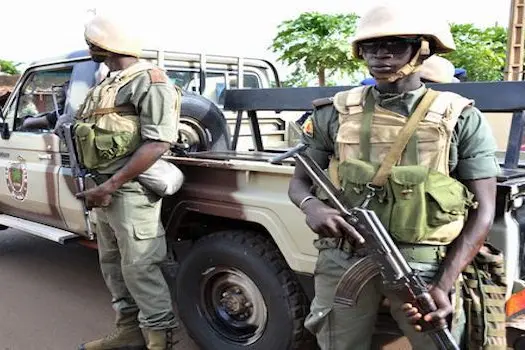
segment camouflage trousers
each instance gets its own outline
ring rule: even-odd
[[[96,209],[97,221],[97,234],[100,265],[103,277],[112,296],[112,305],[117,313],[138,313],[138,319],[141,327],[160,330],[177,327],[177,322],[174,316],[169,288],[160,268],[160,263],[165,260],[167,251],[164,229],[160,221],[161,198],[146,189],[136,181],[129,181],[114,193],[112,203],[108,207]]]
[[[350,252],[335,248],[326,243],[326,239],[317,240],[315,245],[320,250],[314,274],[315,284],[315,296],[312,302],[310,312],[305,321],[305,327],[315,335],[321,350],[370,350],[375,327],[379,306],[385,296],[390,300],[390,312],[400,328],[409,339],[414,349],[437,349],[428,335],[415,331],[400,308],[403,302],[383,288],[380,277],[375,277],[363,287],[356,305],[352,307],[334,304],[335,290],[338,282],[345,271],[357,262],[358,258],[353,256]],[[456,296],[453,301],[456,311],[453,316],[452,329],[454,337],[459,345],[463,336],[466,318],[462,306],[462,300]],[[425,280],[430,281],[437,271],[438,265],[437,261],[433,263],[409,263],[413,269],[418,270]]]

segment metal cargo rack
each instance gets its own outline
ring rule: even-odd
[[[505,181],[525,174],[525,169],[521,168],[519,163],[521,143],[524,131],[525,121],[525,82],[473,82],[446,84],[427,84],[433,89],[440,91],[450,91],[475,100],[475,106],[483,112],[512,112],[512,120],[502,172],[498,180]],[[272,111],[276,112],[289,111],[309,111],[313,109],[312,103],[314,99],[330,97],[338,92],[350,89],[353,86],[338,86],[333,87],[280,88],[266,89],[238,89],[226,91],[224,109],[237,112],[236,125],[232,143],[232,150],[235,150],[242,120],[246,114],[252,130],[252,137],[255,150],[261,152],[265,151],[259,127],[258,111]]]

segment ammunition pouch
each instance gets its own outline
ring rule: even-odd
[[[458,236],[463,227],[468,208],[473,205],[473,196],[462,183],[439,172],[423,166],[413,165],[407,166],[394,166],[387,182],[383,188],[376,190],[368,205],[368,209],[373,210],[396,241],[410,243],[448,244]],[[377,171],[378,166],[370,163],[355,159],[349,159],[339,163],[338,172],[339,180],[347,205],[351,207],[360,206],[373,189],[369,185]]]
[[[501,252],[486,242],[485,245],[463,272],[464,285],[463,283],[465,310],[467,317],[467,335],[468,349],[477,350],[506,350],[506,323],[505,304],[506,286],[504,268],[504,258]]]
[[[137,134],[127,131],[111,131],[99,127],[94,123],[76,122],[74,131],[75,140],[79,155],[79,160],[82,165],[90,170],[94,170],[107,167],[116,161],[132,153],[138,146],[140,139]]]

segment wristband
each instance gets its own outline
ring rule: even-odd
[[[300,202],[299,207],[300,210],[303,210],[303,206],[308,200],[316,198],[315,196],[314,196],[311,195],[307,196]]]

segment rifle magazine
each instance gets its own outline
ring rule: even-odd
[[[344,273],[337,285],[335,295],[334,302],[338,304],[349,306],[355,306],[361,291],[366,284],[373,278],[379,274],[380,270],[376,262],[369,256],[362,258]]]

